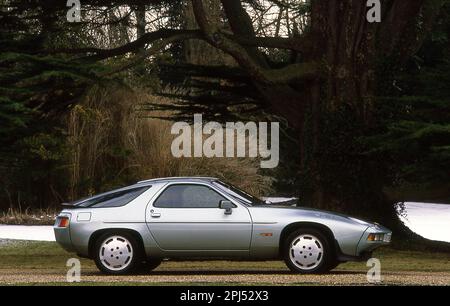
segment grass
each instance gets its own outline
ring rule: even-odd
[[[0,247],[0,269],[45,269],[49,271],[56,272],[66,273],[67,269],[66,262],[68,258],[74,257],[74,255],[65,251],[54,242],[33,242],[17,241],[8,243]],[[450,254],[403,251],[394,250],[389,248],[384,248],[374,253],[374,257],[380,259],[383,271],[404,271],[427,272],[450,272]],[[210,270],[219,271],[233,271],[234,274],[240,271],[258,271],[285,270],[286,268],[283,262],[279,261],[267,262],[242,262],[216,261],[169,261],[162,264],[160,271],[206,271]],[[347,263],[339,266],[339,271],[362,271],[367,270],[366,263],[362,262],[360,263]],[[85,259],[80,259],[82,266],[85,271],[89,271],[96,272],[95,264],[91,260]]]
[[[0,256],[3,260],[0,260],[0,269],[13,269],[19,267],[25,269],[40,269],[44,268],[48,269],[66,271],[66,267],[65,265],[68,258],[75,257],[73,254],[67,252],[54,242],[44,242],[22,241],[14,241],[0,247]],[[95,268],[95,264],[90,260],[84,259],[80,259],[83,266]]]

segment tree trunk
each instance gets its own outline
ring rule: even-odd
[[[204,41],[202,40],[186,40],[184,43],[184,55],[186,63],[209,66],[208,65],[219,65],[235,66],[236,64],[232,57],[228,55]],[[209,21],[215,24],[219,24],[223,27],[223,22],[221,19],[221,12],[220,3],[217,1],[208,0],[204,1],[205,9],[207,12]],[[185,23],[184,28],[188,30],[199,29],[195,19],[193,11],[192,3],[189,1],[183,11],[183,18]]]
[[[146,32],[146,8],[145,4],[138,4],[135,9],[136,27],[136,35],[137,39],[141,38]],[[139,48],[138,52],[142,52],[145,48],[145,46],[141,46],[143,47]]]

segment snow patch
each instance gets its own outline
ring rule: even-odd
[[[406,216],[400,216],[400,218],[404,223],[407,226],[414,232],[427,239],[439,241],[450,242],[450,205],[440,204],[420,203],[410,202],[405,204]]]
[[[0,225],[0,239],[26,240],[37,241],[55,241],[54,231],[53,230],[53,226],[33,226],[11,225]]]

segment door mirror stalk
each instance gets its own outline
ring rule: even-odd
[[[227,201],[221,200],[219,204],[220,209],[224,209],[225,211],[225,215],[231,215],[232,213],[232,209],[236,207],[231,201]]]

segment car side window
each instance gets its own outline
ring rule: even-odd
[[[121,191],[113,192],[98,196],[83,202],[79,204],[79,207],[102,208],[100,207],[118,207],[123,206],[135,199],[144,192],[150,188],[150,186],[143,186],[145,187],[140,187]]]
[[[209,187],[200,185],[181,184],[179,185],[172,185],[164,190],[154,203],[153,207],[168,208],[218,208],[221,200],[228,200]]]

